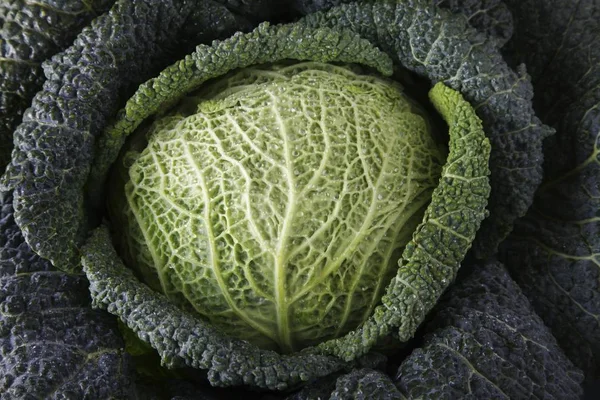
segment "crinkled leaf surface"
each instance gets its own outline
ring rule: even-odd
[[[384,372],[367,369],[355,369],[355,370],[337,379],[335,390],[331,394],[329,398],[331,400],[398,400],[404,398],[389,377]]]
[[[463,18],[472,26],[492,39],[500,46],[507,42],[512,34],[513,29],[512,24],[512,15],[502,0],[434,0],[436,6],[448,9],[454,14],[458,14]],[[354,2],[356,0],[288,0],[292,9],[300,14],[304,15],[332,8],[341,4]]]
[[[77,1],[61,0],[57,1],[47,0],[33,2],[22,0],[8,0],[0,3],[0,72],[0,170],[4,171],[4,167],[8,164],[13,146],[13,131],[20,122],[24,111],[29,105],[34,94],[41,89],[44,79],[41,63],[59,51],[69,46],[79,31],[95,17],[103,13],[113,4],[115,0]]]
[[[68,158],[74,154],[81,152],[82,147],[85,150],[90,148],[90,146],[80,147],[81,141],[77,142],[72,146],[68,147],[68,151],[56,153],[57,152],[49,152],[43,148],[41,153],[33,152],[29,155],[25,149],[38,149],[37,144],[39,142],[39,138],[48,138],[48,136],[40,135],[34,136],[35,139],[25,145],[21,144],[20,151],[17,151],[19,167],[13,167],[20,171],[12,176],[13,180],[12,184],[18,186],[19,190],[18,196],[27,196],[34,200],[33,203],[36,203],[37,211],[36,211],[34,206],[31,210],[25,210],[30,206],[25,206],[21,202],[21,210],[23,210],[23,214],[27,216],[22,219],[24,225],[32,224],[36,219],[41,221],[45,220],[45,213],[49,210],[61,209],[59,217],[51,222],[59,224],[54,226],[61,226],[65,231],[70,230],[71,232],[58,238],[55,238],[57,232],[51,230],[45,230],[40,237],[43,241],[39,242],[34,240],[30,241],[34,244],[37,243],[44,243],[39,245],[51,250],[53,246],[59,247],[65,243],[72,243],[73,238],[77,236],[77,224],[74,222],[79,214],[78,211],[80,209],[81,201],[77,196],[78,190],[71,191],[65,198],[59,199],[57,201],[57,193],[63,193],[63,189],[68,188],[74,180],[80,184],[79,180],[74,178],[71,173],[60,173],[60,168],[58,175],[53,168],[49,168],[46,163],[52,163],[58,160],[65,161],[61,158]],[[508,94],[505,93],[500,95],[492,96],[483,96],[487,101],[482,102],[479,110],[481,115],[482,110],[487,110],[494,107],[500,107],[495,104],[498,98],[509,99],[509,104],[518,104],[523,100],[526,104],[531,95],[526,84],[523,84],[524,77],[513,79],[516,75],[510,75],[506,81],[502,78],[506,75],[502,72],[497,75],[492,74],[488,75],[485,73],[479,74],[473,73],[469,76],[467,76],[465,82],[471,82],[471,79],[478,83],[472,86],[472,90],[480,85],[479,87],[486,87],[486,83],[481,84],[481,81],[486,82],[490,82],[490,85],[499,87],[501,92],[507,88],[511,88],[512,92],[509,90]],[[539,160],[539,152],[535,151],[536,148],[534,143],[539,143],[538,137],[544,135],[534,136],[534,139],[528,136],[514,143],[513,149],[524,150],[523,157],[527,158],[523,162],[523,166],[525,171],[533,170],[537,172],[536,168],[531,168],[528,159],[530,157],[534,160]],[[528,172],[522,172],[520,176],[518,172],[512,171],[510,165],[520,166],[516,162],[513,164],[509,164],[507,175],[509,177],[515,177],[516,180],[513,183],[526,186],[528,182],[534,182],[534,187],[537,178],[528,176]],[[416,33],[419,29],[419,26],[411,27],[413,40],[417,40],[415,43],[419,42],[418,38],[423,38],[423,41],[436,44],[436,46],[442,46],[446,38],[442,37],[441,40],[435,41],[432,37],[425,34],[428,28],[426,28],[423,32],[419,31],[417,35]],[[519,128],[514,131],[522,132],[535,131],[538,124],[535,120],[529,118],[529,124],[517,118],[514,122],[515,122],[514,126],[528,127],[522,130]],[[530,43],[535,43],[542,36],[546,36],[551,37],[556,31],[560,32],[559,28],[553,32],[545,28],[542,35],[541,29],[537,34],[537,39],[533,39]],[[477,48],[487,48],[483,40],[481,46],[479,46],[479,37],[472,36],[477,39],[470,42],[470,44],[474,49],[474,54],[481,50]],[[74,207],[63,209],[62,200],[72,200],[72,198],[76,199],[74,204],[80,204],[76,207]],[[516,201],[516,209],[521,210],[527,207],[527,195],[523,196],[524,201],[522,202]],[[552,7],[552,10],[543,13],[543,16],[549,15],[556,10],[556,15],[562,12],[563,8],[568,9],[568,7]],[[55,85],[54,89],[54,93],[58,93],[58,89],[62,86],[61,79],[57,78],[51,85]],[[53,183],[48,186],[44,186],[45,177],[41,177],[47,172],[48,177],[53,180]],[[46,100],[53,97],[52,91],[46,91],[41,99]],[[548,59],[546,56],[551,53],[550,51],[541,53],[538,61]],[[43,190],[40,196],[32,196],[35,192],[35,188],[39,188]],[[597,154],[597,149],[597,148],[591,147],[596,150],[590,150],[584,158],[588,157],[592,154]],[[169,24],[169,12],[160,15],[165,17],[165,24]],[[582,7],[589,7],[586,9],[591,10],[590,2],[581,2]],[[586,254],[584,258],[578,261],[591,260],[590,254]],[[61,131],[62,133],[67,132],[70,134],[74,132],[79,132],[79,130],[76,129],[72,130]],[[116,101],[110,102],[110,107],[114,109],[116,106]],[[50,136],[50,140],[58,140],[61,136],[56,135],[55,137]],[[29,177],[21,181],[19,175],[22,174]],[[101,74],[91,74],[95,79],[101,77]],[[591,110],[588,114],[593,114],[594,107],[590,107],[585,110]],[[529,60],[532,65],[536,62],[535,58],[538,55],[534,55],[534,59]],[[560,143],[568,148],[570,141]],[[44,125],[38,123],[40,129],[45,131],[47,129],[42,126]],[[531,152],[528,146],[529,141],[534,148]],[[590,197],[593,199],[598,198],[597,192]],[[511,129],[505,130],[508,133],[516,134]],[[537,18],[537,15],[535,12],[528,15]],[[122,23],[130,23],[130,20],[124,19]],[[577,30],[582,34],[587,30],[584,29]],[[106,98],[102,97],[98,104],[101,104]],[[26,180],[36,176],[41,178],[36,180],[34,179]],[[46,242],[47,238],[52,238],[53,242]],[[87,37],[90,43],[94,42],[91,37]],[[153,53],[151,51],[147,51],[144,47],[145,54]],[[570,21],[570,18],[563,18],[562,21]],[[551,296],[552,299],[557,299],[561,296]],[[505,111],[506,115],[514,115],[508,111]],[[72,166],[70,165],[66,167],[65,171],[69,170]],[[582,74],[576,79],[580,79],[586,75]],[[492,115],[491,121],[495,121],[492,113],[486,115]],[[574,295],[573,290],[568,297],[573,297]],[[212,21],[210,22],[219,21],[218,18],[210,20]],[[534,234],[539,236],[539,231],[535,231]],[[563,16],[575,14],[563,13]],[[91,52],[86,55],[88,57],[92,57]],[[103,85],[104,80],[99,80],[100,84]],[[513,212],[511,207],[508,207],[511,214]],[[431,32],[435,33],[437,29],[432,29]],[[515,136],[511,134],[505,135],[509,137]],[[561,146],[560,146],[553,147],[560,150]],[[82,163],[82,165],[87,165],[88,161]],[[591,280],[584,279],[583,282],[588,282]],[[573,268],[573,270],[577,271],[582,269]],[[419,15],[429,15],[425,12]],[[109,88],[114,91],[114,85]],[[549,90],[554,85],[548,85]],[[23,137],[28,137],[28,134],[23,134]],[[29,232],[34,232],[38,227],[37,227]],[[540,21],[544,20],[543,19],[540,13]],[[556,26],[560,26],[559,21],[554,21],[558,23]],[[555,49],[559,47],[557,43],[554,48]],[[465,66],[464,70],[469,70],[469,68]],[[487,80],[491,77],[495,77],[495,79]],[[110,114],[110,111],[106,111],[106,115]],[[64,157],[65,153],[69,155],[69,157]],[[584,169],[575,169],[575,171],[580,171]],[[560,39],[554,43],[560,42],[563,39]],[[393,40],[389,40],[388,43],[393,43]],[[471,35],[472,33],[464,34],[467,36]],[[66,72],[66,67],[61,70]],[[561,221],[561,226],[564,225],[562,219]],[[578,26],[578,24],[572,24],[572,26]],[[557,93],[561,94],[561,91],[557,90]],[[498,139],[502,145],[502,139]],[[108,76],[103,79],[109,80]],[[86,174],[83,174],[78,177],[80,178]],[[384,33],[382,37],[387,38]],[[456,35],[460,37],[463,33]],[[540,57],[542,53],[544,54],[544,57]],[[517,108],[523,108],[519,105],[517,106]],[[568,275],[561,275],[561,278],[566,276]],[[533,225],[540,225],[537,222]],[[74,253],[68,256],[73,257]],[[530,4],[533,2],[526,2],[525,3]],[[583,43],[591,43],[589,42],[583,41]],[[73,73],[74,69],[71,69],[71,73]],[[64,75],[67,79],[69,75]],[[61,100],[61,102],[66,102],[66,100]],[[37,205],[38,199],[41,201]],[[535,26],[534,24],[530,24],[530,26]],[[507,145],[508,148],[513,145]],[[509,178],[509,184],[512,182]],[[578,276],[587,276],[586,274]],[[116,59],[121,60],[118,56]],[[448,57],[446,58],[453,59],[452,57]],[[496,60],[493,56],[491,59]],[[53,66],[50,70],[52,74],[52,71]],[[556,86],[558,87],[565,88],[562,86]],[[457,49],[461,49],[459,45]],[[591,47],[587,50],[591,51]],[[577,64],[580,66],[585,64]],[[49,121],[53,121],[51,117]],[[501,125],[501,123],[497,123],[497,125]],[[524,175],[525,179],[521,179]],[[582,310],[581,306],[578,310]],[[140,13],[145,15],[145,12]],[[487,105],[488,102],[492,105]],[[103,108],[98,106],[98,109]],[[29,158],[29,161],[24,161]],[[595,217],[592,217],[593,222]],[[550,45],[548,49],[552,48]],[[99,57],[103,56],[101,53]],[[425,62],[427,58],[425,55]],[[566,61],[567,57],[565,57],[565,63]],[[572,66],[575,64],[568,64]],[[574,235],[578,237],[581,235]],[[217,22],[215,25],[219,25]],[[475,104],[479,104],[477,101]],[[19,183],[15,183],[17,180]],[[29,193],[26,195],[23,193]],[[450,46],[445,48],[448,49]],[[593,57],[590,59],[594,60]],[[591,187],[594,188],[593,184]],[[135,10],[140,10],[139,8]],[[542,24],[541,26],[546,26]],[[571,48],[576,48],[576,46]],[[505,113],[500,113],[501,115]],[[30,144],[35,143],[35,145]],[[568,209],[569,207],[563,209]],[[500,216],[499,218],[504,218]]]
[[[402,364],[398,371],[396,386],[409,398],[422,399],[508,399],[543,398],[548,399],[579,399],[582,393],[581,384],[583,376],[564,355],[549,330],[535,313],[518,286],[500,263],[491,261],[483,265],[475,265],[471,275],[450,289],[444,296],[427,329],[431,331],[423,347],[415,350]]]
[[[380,353],[373,352],[360,360],[358,364],[354,365],[352,371],[342,371],[308,382],[299,390],[291,394],[287,393],[270,393],[260,398],[260,400],[307,400],[336,398],[337,399],[397,399],[400,395],[389,376],[384,372],[388,359]]]
[[[569,356],[592,378],[600,376],[600,108],[600,2],[588,0],[575,2],[558,0],[549,2],[529,1],[506,1],[515,15],[515,34],[507,49],[508,56],[516,62],[525,62],[532,77],[536,93],[535,106],[544,122],[555,128],[558,133],[545,143],[544,182],[536,194],[535,202],[527,216],[518,223],[514,233],[502,248],[501,255],[537,311],[551,329]]]
[[[348,373],[329,377],[306,387],[294,394],[284,397],[268,395],[260,400],[314,400],[318,399],[327,400],[400,400],[405,398],[397,388],[391,378],[385,373],[381,371],[368,368],[357,368]]]
[[[91,309],[87,281],[83,274],[73,275],[56,270],[45,260],[36,255],[25,242],[13,218],[12,197],[7,193],[3,193],[0,214],[0,377],[0,399],[5,400],[32,398],[57,399],[71,398],[84,399],[113,399],[136,398],[133,375],[114,319],[107,313]]]
[[[484,33],[490,38],[496,41],[497,46],[502,46],[512,37],[513,29],[512,14],[502,0],[436,0],[435,2],[439,7],[446,8],[456,14],[461,14],[468,22],[472,26],[480,32]]]

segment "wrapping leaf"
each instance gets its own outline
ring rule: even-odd
[[[13,218],[12,201],[11,195],[3,192],[0,215],[0,335],[0,396],[1,400],[32,398],[58,399],[65,398],[90,399],[112,399],[135,398],[136,394],[132,372],[114,319],[109,314],[91,309],[87,281],[82,274],[73,275],[56,270],[45,260],[36,255],[25,242]]]
[[[396,385],[408,398],[431,399],[518,399],[533,398],[556,399],[579,399],[582,393],[581,384],[583,376],[564,355],[548,329],[533,311],[528,301],[502,265],[497,262],[489,262],[483,265],[477,265],[471,275],[451,289],[443,298],[428,328],[431,332],[422,348],[416,349],[402,364],[398,372]]]

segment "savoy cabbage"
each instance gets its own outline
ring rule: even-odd
[[[0,59],[0,149],[13,149],[2,183],[0,223],[0,398],[165,398],[364,399],[445,398],[580,398],[583,382],[599,379],[598,295],[600,170],[599,147],[599,1],[423,0],[287,0],[231,1],[128,0],[85,2],[13,0],[0,5],[2,55]]]
[[[405,247],[424,211],[439,178],[444,154],[434,140],[425,119],[396,84],[330,64],[307,62],[241,70],[188,97],[170,114],[157,120],[143,135],[149,139],[142,152],[127,151],[119,165],[123,179],[112,178],[110,188],[113,205],[111,218],[127,251],[120,252],[152,288],[165,294],[174,302],[182,301],[226,332],[260,345],[290,352],[349,331],[369,316],[395,271],[396,249]]]

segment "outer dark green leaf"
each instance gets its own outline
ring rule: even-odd
[[[434,3],[439,7],[445,8],[449,10],[454,14],[461,14],[470,25],[494,40],[500,46],[507,42],[512,34],[513,29],[512,24],[512,15],[502,0],[435,0]],[[333,7],[341,4],[353,2],[357,0],[287,0],[293,10],[303,15],[329,9]]]
[[[331,393],[330,400],[398,400],[404,398],[395,386],[390,377],[379,371],[367,369],[356,369],[350,373],[342,376],[337,379],[335,390]]]
[[[41,63],[57,52],[67,47],[81,28],[110,7],[115,0],[96,0],[92,1],[78,0],[73,1],[61,0],[56,1],[44,0],[34,2],[22,0],[8,0],[0,3],[0,168],[2,172],[10,160],[10,154],[13,147],[13,131],[20,122],[24,111],[30,104],[32,97],[42,86],[44,79]]]
[[[288,400],[339,399],[396,399],[400,394],[394,385],[390,377],[381,371],[386,369],[387,357],[378,353],[369,353],[368,357],[362,358],[352,371],[335,373],[308,383],[299,390],[291,394],[269,394],[261,398],[261,400]]]
[[[428,328],[432,330],[423,347],[414,351],[403,363],[398,372],[397,387],[411,399],[523,399],[536,398],[564,400],[581,398],[582,390],[580,385],[583,376],[564,355],[549,330],[535,313],[517,285],[509,276],[504,267],[496,262],[492,262],[476,267],[470,276],[450,290],[444,297]]]
[[[544,182],[538,191],[531,212],[516,225],[515,231],[504,246],[501,253],[511,272],[530,300],[572,360],[591,378],[600,376],[600,47],[600,0],[571,1],[557,0],[549,2],[528,0],[524,1],[506,1],[515,14],[515,38],[509,44],[507,54],[516,62],[525,62],[533,80],[536,93],[535,106],[544,121],[556,129],[558,133],[545,143]]]
[[[2,197],[2,208],[0,212],[0,399],[6,400],[38,398],[51,399],[126,399],[135,398],[132,374],[114,319],[107,313],[91,310],[87,282],[84,275],[72,275],[55,270],[48,262],[35,255],[24,241],[19,229],[14,222],[11,196],[5,193]]]
[[[502,0],[435,0],[436,4],[441,7],[446,8],[456,14],[462,14],[471,26],[484,33],[489,37],[495,40],[499,47],[503,46],[512,36],[513,28],[512,15]]]
[[[531,103],[533,93],[528,77],[522,68],[516,73],[508,67],[497,49],[497,40],[488,38],[469,27],[465,18],[435,7],[434,2],[422,0],[378,0],[348,4],[336,7],[325,13],[318,13],[305,17],[306,24],[314,25],[337,26],[354,30],[378,46],[405,67],[434,82],[441,81],[462,93],[475,108],[483,123],[484,129],[492,144],[490,163],[492,192],[489,205],[490,217],[484,222],[474,245],[476,254],[481,257],[489,256],[495,252],[499,243],[512,231],[514,220],[525,214],[531,203],[534,192],[541,180],[542,140],[552,133],[551,129],[543,125],[534,114]]]
[[[308,384],[298,391],[290,395],[286,396],[284,395],[275,397],[274,395],[268,396],[260,400],[279,400],[283,399],[288,400],[296,400],[321,399],[328,399],[331,393],[335,390],[337,378],[340,374],[333,374]]]
[[[56,56],[45,65],[46,82],[42,91],[35,96],[31,107],[24,115],[23,122],[15,132],[15,151],[3,181],[4,186],[14,189],[15,219],[33,250],[61,269],[74,270],[78,265],[77,247],[85,231],[84,188],[89,172],[93,156],[95,138],[107,123],[108,118],[115,113],[123,97],[129,94],[132,88],[164,66],[166,55],[173,53],[182,40],[185,44],[190,38],[207,39],[229,34],[248,25],[220,5],[209,1],[199,3],[181,0],[131,1],[122,0],[116,3],[110,12],[96,19],[90,27],[86,28],[71,47]]]
[[[395,386],[391,378],[383,372],[368,368],[357,368],[347,374],[337,375],[331,375],[316,382],[308,385],[301,390],[284,398],[286,400],[312,400],[316,399],[343,400],[396,400],[405,398]],[[273,400],[282,399],[285,397],[266,396],[263,400]]]

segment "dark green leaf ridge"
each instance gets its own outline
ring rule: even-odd
[[[3,170],[10,160],[10,156],[13,145],[13,131],[20,122],[25,109],[29,106],[32,98],[41,87],[44,81],[42,63],[56,53],[70,45],[76,34],[95,17],[108,9],[115,0],[105,0],[87,1],[83,0],[69,1],[64,0],[34,2],[22,0],[8,0],[0,3],[0,76],[0,170]]]
[[[483,132],[481,122],[470,105],[460,94],[438,82],[430,92],[430,100],[449,125],[450,151],[437,188],[433,192],[431,203],[426,210],[424,218],[403,252],[398,271],[387,289],[380,306],[376,307],[371,317],[357,329],[338,339],[334,339],[318,345],[319,350],[328,354],[333,354],[345,360],[351,360],[366,353],[379,339],[391,333],[397,334],[401,342],[411,338],[429,310],[435,305],[439,297],[454,278],[463,258],[470,247],[481,222],[487,214],[486,207],[490,189],[488,177],[489,173],[488,163],[491,145]]]
[[[410,70],[435,82],[441,81],[463,94],[476,110],[492,145],[492,151],[490,161],[492,193],[489,206],[490,216],[483,223],[474,245],[476,256],[483,258],[495,253],[499,244],[511,231],[515,220],[524,215],[531,204],[534,192],[542,179],[542,140],[554,131],[543,124],[535,115],[531,103],[533,92],[527,75],[522,68],[516,73],[508,67],[498,50],[498,41],[495,36],[477,32],[462,15],[454,15],[449,11],[436,7],[434,2],[423,0],[392,1],[388,0],[370,0],[337,6],[326,12],[308,15],[299,22],[312,26],[326,26],[352,29],[390,55],[395,62]]]

